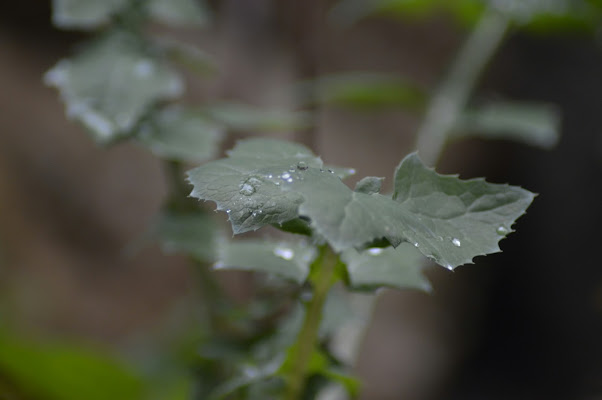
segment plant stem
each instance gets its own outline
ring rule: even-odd
[[[316,346],[320,324],[326,299],[332,286],[336,282],[335,275],[336,268],[339,262],[338,256],[331,252],[327,246],[322,246],[318,256],[312,265],[310,280],[314,284],[314,289],[312,298],[307,306],[304,321],[294,346],[288,356],[289,365],[286,370],[287,386],[285,400],[299,400],[303,394],[306,379],[309,374],[310,362]]]
[[[484,14],[460,50],[450,69],[432,99],[427,110],[425,117],[417,135],[417,147],[423,161],[428,165],[435,165],[440,155],[448,134],[457,121],[458,117],[465,107],[469,97],[478,79],[488,62],[502,42],[509,25],[508,19],[500,13],[488,10]]]

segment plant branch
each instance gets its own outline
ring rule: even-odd
[[[509,20],[500,13],[488,10],[484,14],[471,34],[460,50],[450,69],[432,99],[427,110],[425,117],[417,135],[417,147],[423,161],[428,165],[436,164],[445,144],[449,132],[457,121],[458,117],[465,107],[469,97],[477,81],[488,62],[502,42],[509,25]]]
[[[332,286],[336,281],[336,269],[340,259],[325,245],[321,247],[317,258],[312,265],[310,279],[314,286],[313,296],[306,308],[305,318],[296,342],[290,350],[287,361],[286,370],[287,387],[284,399],[289,400],[299,400],[303,394],[306,379],[310,372],[310,362],[315,350],[324,307],[328,294]]]

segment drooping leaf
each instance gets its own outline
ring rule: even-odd
[[[108,142],[121,135],[127,134],[137,123],[150,106],[160,100],[176,97],[182,92],[182,84],[179,77],[153,56],[139,38],[126,32],[115,32],[104,36],[71,59],[63,60],[45,74],[45,82],[59,89],[62,99],[66,104],[68,116],[79,121],[90,130],[95,139],[101,142]]]
[[[214,261],[217,256],[216,248],[217,242],[218,230],[213,219],[205,213],[200,212],[194,213],[185,213],[167,212],[160,216],[154,228],[154,234],[158,239],[162,248],[165,253],[181,253],[190,255],[195,258],[202,261]]]
[[[546,148],[551,148],[558,142],[560,134],[560,117],[557,107],[545,104],[527,103],[494,103],[478,109],[466,111],[458,122],[450,137],[460,137],[466,135],[488,138],[507,138]]]
[[[209,20],[209,13],[206,5],[204,1],[196,0],[149,0],[148,5],[150,12],[154,19],[164,23],[176,26],[204,26]]]
[[[421,272],[424,265],[424,257],[418,250],[408,243],[403,243],[396,248],[370,248],[361,252],[351,249],[344,252],[340,255],[347,266],[351,287],[372,289],[384,286],[399,288],[403,289],[414,288],[427,291],[431,291],[431,285]]]
[[[54,400],[104,400],[108,399],[121,400],[144,400],[144,381],[131,368],[116,360],[85,349],[61,345],[34,343],[0,333],[0,375],[14,387],[34,398]]]
[[[307,98],[307,102],[316,101],[323,104],[351,107],[362,109],[381,109],[388,107],[416,108],[424,104],[425,97],[423,93],[414,86],[397,77],[382,74],[368,73],[345,73],[337,75],[323,77],[311,82],[306,82],[300,86],[300,91]]]
[[[305,281],[309,273],[309,266],[316,256],[314,247],[301,242],[293,243],[275,243],[270,241],[244,240],[245,241],[226,242],[219,244],[219,255],[214,269],[228,269],[249,270],[274,274],[301,284]]]
[[[101,1],[95,0],[53,0],[53,10],[52,19],[55,26],[67,29],[94,29],[109,22],[113,14],[119,11],[129,4],[131,0],[105,0]]]
[[[533,199],[533,194],[518,187],[488,183],[481,179],[463,181],[454,176],[442,176],[425,167],[415,154],[405,157],[396,172],[394,197],[356,192],[345,185],[338,176],[323,169],[321,160],[301,145],[276,140],[254,139],[239,142],[226,159],[214,161],[188,172],[189,180],[194,186],[192,197],[216,202],[219,210],[227,210],[235,234],[257,229],[267,224],[278,224],[300,217],[308,218],[314,234],[325,239],[336,252],[352,248],[360,248],[383,238],[396,248],[403,240],[415,244],[423,254],[449,269],[470,262],[473,257],[499,251],[498,242],[509,230],[514,221],[523,213]]]
[[[174,106],[153,113],[151,119],[142,125],[137,136],[138,141],[147,147],[158,156],[165,159],[197,163],[215,157],[219,150],[219,143],[225,134],[222,127],[209,120],[196,110],[190,108],[186,109]]]
[[[310,126],[311,120],[308,113],[304,112],[296,112],[281,110],[267,110],[242,104],[232,103],[211,104],[206,108],[206,112],[217,121],[236,131],[250,131],[269,132],[286,131],[304,129]]]

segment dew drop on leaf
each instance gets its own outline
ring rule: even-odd
[[[273,252],[277,256],[281,258],[286,260],[290,260],[294,257],[294,253],[292,249],[279,247],[276,247]]]
[[[381,248],[371,248],[367,250],[369,254],[374,255],[378,255],[382,253],[383,251],[383,249]]]
[[[291,175],[290,174],[285,172],[285,173],[282,174],[281,177],[283,180],[287,180],[291,178]]]
[[[502,226],[499,226],[496,231],[499,235],[504,235],[504,236],[508,234],[509,232],[509,231],[506,227]]]
[[[303,161],[299,161],[297,165],[297,169],[301,170],[303,171],[308,169],[307,163]]]
[[[255,187],[248,183],[244,183],[241,187],[240,189],[240,193],[246,196],[251,196],[256,191]]]
[[[456,238],[452,238],[451,240],[453,245],[457,247],[460,247],[461,246],[461,242],[460,240]]]

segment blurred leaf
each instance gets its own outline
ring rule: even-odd
[[[137,136],[138,141],[150,149],[153,153],[162,158],[172,160],[196,163],[208,160],[216,156],[219,151],[219,144],[224,135],[223,128],[210,121],[200,113],[191,108],[184,108],[173,106],[162,109],[152,114],[151,119],[142,125]]]
[[[219,122],[224,124],[234,131],[249,131],[272,132],[304,129],[311,125],[309,114],[305,112],[297,112],[277,110],[267,110],[242,104],[230,103],[223,103],[219,104],[212,104],[205,109],[210,116]]]
[[[424,105],[425,96],[419,89],[397,77],[383,74],[365,73],[348,73],[319,78],[313,82],[307,82],[300,85],[300,90],[306,99],[305,102],[315,101],[325,104],[363,109],[380,109],[388,107],[417,108]]]
[[[158,238],[164,252],[169,253],[181,253],[190,255],[198,260],[205,261],[213,261],[216,257],[216,244],[217,228],[213,218],[203,212],[187,213],[168,212],[161,215],[154,229],[155,234]]]
[[[220,244],[218,261],[215,265],[214,269],[228,269],[249,270],[274,274],[301,284],[305,281],[309,273],[309,266],[315,257],[315,248],[301,242],[293,243],[275,243],[270,241],[244,240],[246,241],[225,242]]]
[[[36,398],[48,400],[130,400],[143,399],[144,385],[143,380],[129,368],[116,360],[90,351],[69,346],[51,345],[45,345],[30,342],[0,334],[0,374],[21,392]]]
[[[442,176],[424,166],[415,153],[407,156],[396,170],[394,195],[392,199],[385,195],[355,192],[345,185],[339,177],[322,169],[322,162],[303,146],[283,141],[263,139],[239,141],[227,158],[210,162],[188,172],[189,180],[194,186],[192,197],[216,202],[219,210],[227,210],[234,233],[255,230],[268,224],[281,223],[300,217],[308,218],[313,232],[325,239],[336,252],[352,248],[360,248],[376,240],[384,238],[395,247],[405,241],[415,244],[423,254],[449,269],[472,261],[473,257],[499,251],[498,241],[505,236],[516,219],[524,213],[534,197],[532,193],[518,187],[487,183],[483,179],[461,180],[454,176]]]
[[[403,243],[395,249],[391,248],[370,248],[359,253],[353,249],[343,252],[341,256],[347,267],[352,287],[363,289],[375,289],[379,287],[386,286],[404,289],[409,288],[414,288],[427,291],[431,291],[431,285],[421,272],[425,261],[424,257],[418,250],[408,243]]]
[[[151,55],[138,37],[124,32],[115,32],[102,37],[71,59],[63,60],[45,74],[45,82],[59,89],[63,100],[66,104],[68,116],[79,121],[90,130],[95,139],[100,142],[107,142],[127,133],[135,126],[150,106],[160,100],[177,97],[182,91],[182,84],[178,76]]]
[[[176,26],[203,26],[207,24],[209,20],[209,14],[208,9],[204,1],[198,0],[148,0],[148,5],[150,12],[154,19],[164,23]]]
[[[514,102],[510,103],[492,103],[478,109],[466,111],[460,118],[450,136],[453,137],[474,136],[488,138],[506,138],[545,148],[550,148],[557,144],[560,136],[560,115],[557,107],[548,104],[524,103]]]
[[[62,28],[89,29],[93,29],[108,23],[111,19],[112,15],[129,5],[130,0],[53,0],[53,10],[52,19],[55,26]]]
[[[545,32],[563,29],[588,29],[592,31],[598,25],[602,11],[602,6],[586,0],[456,0],[447,2],[436,0],[342,0],[333,8],[331,16],[334,21],[346,25],[351,24],[362,18],[373,15],[377,15],[395,18],[416,19],[428,17],[437,13],[448,12],[463,24],[474,25],[488,6],[529,30]]]
[[[164,52],[167,58],[174,62],[179,64],[189,69],[193,72],[201,74],[210,74],[215,72],[217,68],[215,59],[210,55],[197,47],[177,40],[161,37],[154,37],[154,41]]]

